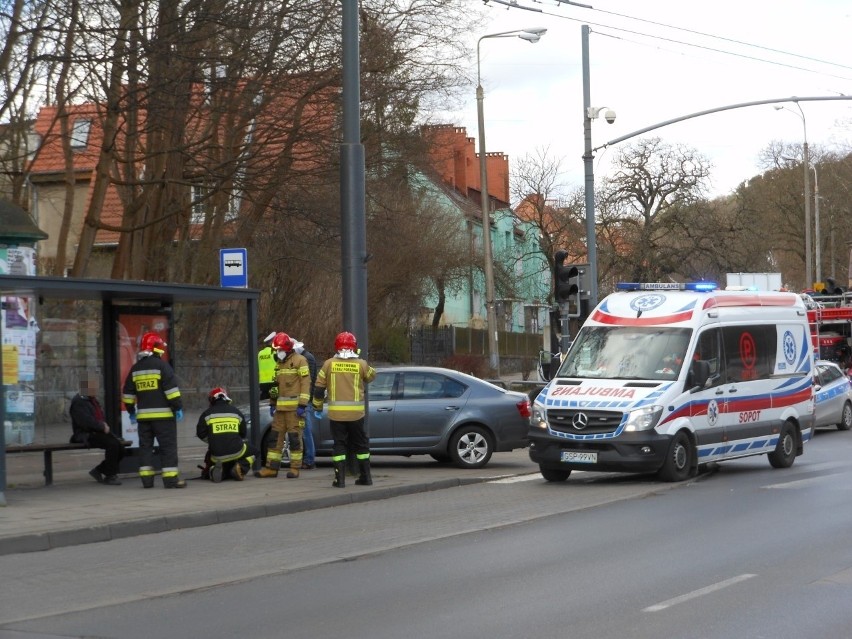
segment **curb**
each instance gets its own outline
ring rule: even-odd
[[[0,544],[0,556],[41,551],[126,538],[175,530],[237,522],[367,502],[491,481],[494,477],[444,479],[430,482],[372,489],[368,491],[331,495],[323,497],[231,508],[169,514],[83,528],[18,535],[4,538]]]

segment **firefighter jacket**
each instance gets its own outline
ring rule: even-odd
[[[310,388],[311,382],[308,362],[304,356],[292,350],[283,361],[279,361],[276,370],[276,379],[278,391],[276,402],[276,411],[296,411],[297,407],[306,407],[310,400]]]
[[[258,371],[260,384],[268,384],[275,382],[275,370],[276,366],[275,359],[275,350],[270,346],[266,346],[258,352]]]
[[[365,360],[358,358],[343,358],[336,356],[325,361],[317,377],[313,401],[314,408],[319,411],[323,409],[324,395],[328,402],[328,414],[330,420],[342,422],[359,420],[365,416],[365,386],[375,378],[376,372]]]
[[[171,366],[156,355],[149,355],[138,360],[131,368],[124,383],[122,394],[122,400],[129,414],[135,414],[139,421],[151,420],[174,419],[175,413],[182,408],[182,401],[177,378]]]
[[[211,406],[200,415],[196,427],[196,436],[207,444],[213,460],[227,461],[241,457],[245,450],[245,439],[247,431],[247,427],[244,414],[229,402],[223,399],[217,399]]]

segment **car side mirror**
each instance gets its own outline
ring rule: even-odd
[[[705,360],[692,361],[687,378],[687,387],[691,389],[693,392],[704,388],[710,376],[710,364]]]

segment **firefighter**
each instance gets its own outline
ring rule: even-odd
[[[254,474],[259,477],[266,478],[277,477],[281,463],[285,436],[290,447],[290,469],[287,473],[287,478],[299,478],[303,455],[302,437],[305,414],[310,397],[310,375],[308,363],[304,356],[295,351],[295,341],[282,331],[273,338],[272,346],[276,353],[276,379],[277,387],[272,389],[270,393],[272,403],[269,409],[274,410],[272,430],[277,433],[275,448],[268,449],[266,466]]]
[[[162,464],[162,477],[164,488],[186,488],[186,482],[179,477],[177,442],[177,421],[183,421],[182,401],[177,379],[171,366],[161,359],[167,345],[156,332],[146,332],[141,339],[137,361],[131,368],[124,383],[122,400],[133,424],[138,424],[138,431],[140,454],[140,465],[139,474],[144,488],[151,488],[154,484],[153,450],[155,437],[159,445]]]
[[[369,444],[365,429],[365,386],[375,378],[376,371],[360,358],[355,336],[349,332],[341,332],[335,339],[335,355],[325,361],[317,377],[313,399],[313,406],[317,420],[321,418],[324,399],[328,400],[328,412],[333,440],[332,458],[334,469],[333,487],[345,487],[346,456],[350,441],[359,467],[359,477],[355,483],[359,485],[372,485]]]
[[[275,386],[275,370],[276,366],[275,359],[275,352],[271,345],[271,343],[277,333],[273,331],[263,339],[263,345],[259,351],[257,356],[258,362],[258,373],[260,389],[260,400],[270,399],[269,393],[271,388]]]
[[[241,411],[231,405],[231,400],[224,387],[215,387],[208,393],[209,408],[200,415],[196,427],[196,436],[208,444],[211,466],[209,479],[218,484],[226,475],[237,481],[242,481],[254,462],[257,450],[245,441],[247,430],[245,417]]]

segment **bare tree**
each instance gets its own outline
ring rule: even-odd
[[[578,263],[588,258],[585,243],[583,195],[581,189],[568,190],[561,181],[561,161],[552,156],[548,148],[538,148],[534,153],[523,156],[517,163],[512,173],[512,196],[518,203],[515,207],[515,212],[520,219],[530,224],[537,230],[539,239],[537,250],[544,256],[548,270],[553,271],[555,253],[560,250],[568,252],[568,261]]]
[[[681,251],[673,249],[674,232],[681,227],[680,218],[685,210],[699,202],[706,191],[710,170],[710,162],[693,149],[665,144],[658,137],[641,140],[620,150],[615,161],[614,175],[605,179],[599,192],[598,241],[613,250],[600,252],[599,259],[611,260],[600,272],[635,281],[663,279],[680,272],[682,261]]]

